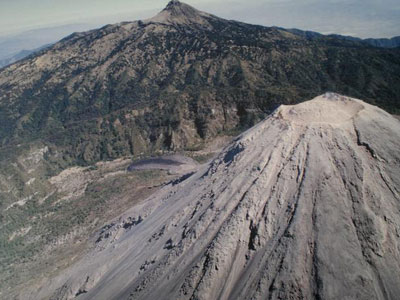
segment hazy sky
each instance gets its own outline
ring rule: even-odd
[[[287,28],[295,28],[311,30],[326,33],[336,33],[364,37],[391,37],[400,34],[400,0],[278,0],[248,0],[244,1],[226,0],[186,0],[185,2],[197,8],[225,18],[234,19],[256,24],[281,26]],[[11,34],[36,28],[75,23],[86,23],[96,25],[147,18],[153,16],[167,4],[168,0],[28,0],[0,0],[0,35]]]

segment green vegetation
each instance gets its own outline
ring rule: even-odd
[[[89,235],[108,221],[147,196],[170,177],[163,171],[146,171],[124,172],[130,160],[123,164],[109,167],[93,166],[81,170],[78,175],[63,179],[63,183],[67,186],[73,184],[77,177],[82,182],[88,182],[83,187],[83,195],[62,199],[69,193],[65,192],[55,192],[53,187],[47,186],[45,182],[41,180],[34,190],[22,189],[18,196],[25,197],[31,196],[24,204],[11,206],[10,201],[4,193],[0,193],[2,206],[0,212],[1,229],[0,234],[0,291],[10,285],[15,286],[21,283],[34,273],[39,264],[52,259],[57,255],[63,256],[62,252],[57,254],[64,246],[66,251],[81,240],[86,242]],[[47,163],[42,160],[34,175],[41,173],[40,169]],[[17,187],[23,187],[23,183],[10,180]],[[18,271],[21,265],[25,272]],[[43,197],[46,193],[50,193],[43,201]],[[51,268],[49,264],[50,269],[44,270],[48,273]]]

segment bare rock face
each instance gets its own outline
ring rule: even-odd
[[[134,208],[121,217],[129,226],[120,226],[115,222],[104,228],[92,252],[73,268],[44,284],[37,294],[29,294],[35,299],[163,299],[397,299],[400,291],[400,123],[384,111],[361,101],[334,94],[327,94],[294,106],[282,106],[265,120],[241,135],[209,165],[179,184],[170,184],[142,205]]]
[[[211,25],[207,20],[207,18],[219,19],[212,15],[198,10],[186,4],[176,0],[172,0],[174,1],[170,1],[164,10],[154,17],[145,21],[145,23],[155,22],[173,25],[173,24],[188,25],[202,25],[206,26],[211,27]]]

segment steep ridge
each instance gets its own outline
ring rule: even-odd
[[[298,105],[280,107],[265,120],[241,135],[210,164],[179,184],[170,184],[139,206],[135,207],[102,229],[93,242],[93,250],[72,268],[49,281],[42,282],[42,287],[24,295],[23,299],[343,299],[397,299],[400,290],[400,122],[382,110],[356,99],[329,93]]]
[[[163,11],[155,17],[147,20],[121,23],[82,33],[75,33],[36,55],[0,70],[0,146],[11,148],[17,145],[40,140],[59,153],[69,163],[80,165],[130,155],[150,154],[160,150],[174,150],[198,147],[207,139],[211,139],[218,135],[246,129],[265,117],[281,104],[292,104],[312,98],[326,91],[333,91],[360,98],[383,107],[393,113],[400,111],[400,49],[377,49],[360,43],[327,37],[311,40],[278,28],[270,28],[226,20],[210,15],[178,1],[171,1]]]

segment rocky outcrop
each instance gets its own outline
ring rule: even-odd
[[[265,120],[241,135],[209,165],[179,184],[167,186],[144,203],[119,218],[135,225],[128,228],[120,225],[118,237],[114,234],[113,223],[101,232],[102,242],[84,259],[66,272],[48,282],[37,294],[31,294],[35,299],[195,299],[397,299],[400,292],[400,133],[400,122],[382,110],[358,100],[334,94],[326,94],[310,101],[292,106],[282,106]],[[107,230],[113,238],[107,243]]]

